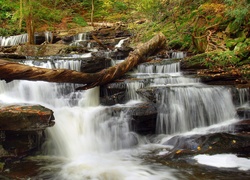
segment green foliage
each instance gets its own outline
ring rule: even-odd
[[[234,20],[232,24],[235,24],[239,26],[244,24],[248,22],[250,15],[250,10],[249,12],[250,6],[249,0],[243,0],[239,1],[231,0],[225,0],[225,2],[228,6],[229,7],[227,11],[226,10],[226,15],[229,17],[234,19]]]
[[[115,1],[114,4],[114,10],[118,12],[122,11],[126,11],[128,8],[126,4],[124,2],[120,1]]]
[[[79,16],[75,16],[73,19],[73,22],[79,25],[85,27],[83,26],[87,26],[87,23],[82,16],[78,15]]]

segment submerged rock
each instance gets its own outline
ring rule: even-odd
[[[173,146],[173,148],[170,153],[165,156],[166,158],[181,157],[190,155],[203,154],[210,154],[210,155],[214,154],[231,153],[235,153],[242,156],[249,157],[250,155],[250,136],[237,134],[221,133],[214,133],[210,134],[201,135],[183,136],[175,136],[164,143],[164,145],[169,145]]]
[[[234,130],[236,133],[247,134],[250,132],[250,119],[244,119],[246,120],[242,120],[237,123],[233,125],[234,129]]]

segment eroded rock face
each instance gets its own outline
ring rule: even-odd
[[[3,137],[0,142],[0,160],[3,159],[7,160],[16,159],[29,155],[33,153],[39,149],[44,141],[44,138],[43,131],[7,131],[3,132],[2,130],[2,137]]]
[[[0,130],[3,131],[32,131],[43,130],[46,128],[54,125],[54,121],[53,113],[51,110],[39,105],[13,105],[11,106],[5,106],[0,108]]]
[[[38,150],[44,141],[44,137],[43,133],[46,128],[54,125],[54,118],[52,110],[39,105],[17,105],[3,106],[3,104],[0,108],[0,161],[4,161],[13,159],[17,159],[28,155]]]

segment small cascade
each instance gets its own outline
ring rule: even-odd
[[[74,36],[73,35],[73,40],[71,44],[69,45],[72,46],[79,46],[90,47],[92,46],[88,44],[87,40],[89,40],[89,36],[88,33],[80,33],[78,34]]]
[[[49,60],[45,62],[41,61],[27,60],[23,63],[27,65],[41,67],[51,69],[69,69],[73,70],[80,71],[81,63],[81,61],[79,60]]]
[[[175,87],[174,85],[169,87],[162,89],[160,94],[158,94],[157,102],[159,105],[158,109],[157,128],[157,132],[167,134],[173,134],[190,131],[195,128],[204,127],[219,123],[234,118],[236,113],[235,108],[232,101],[231,95],[226,88],[216,87],[208,87],[201,85],[195,87],[185,86],[179,86]]]
[[[55,83],[41,82],[19,81],[14,81],[10,83],[5,83],[5,81],[0,81],[0,92],[5,92],[4,94],[0,94],[1,99],[9,99],[8,103],[9,102],[14,103],[20,102],[25,103],[32,103],[39,102],[42,104],[48,104],[56,107],[59,106],[74,106],[78,104],[78,99],[83,97],[83,92],[75,92],[75,90],[79,85],[75,84],[65,83],[59,83],[61,84]],[[79,71],[81,63],[80,61],[70,60],[43,61],[27,60],[22,62],[27,65],[40,67],[52,69],[54,68],[63,69],[69,69]]]
[[[237,105],[240,106],[249,106],[250,104],[249,105],[250,99],[250,95],[249,91],[250,92],[249,88],[236,88],[238,100],[237,100],[239,104]]]
[[[172,52],[172,57],[170,58],[175,59],[181,59],[186,57],[187,55],[187,53],[185,52]]]
[[[181,77],[172,76],[167,77],[169,78],[163,77],[153,78],[150,85],[148,86],[165,86],[173,84],[178,85],[189,85],[196,84],[200,82],[200,79],[198,78],[191,78],[185,77],[179,76]]]
[[[0,37],[0,42],[1,46],[12,46],[21,44],[25,44],[28,40],[28,35],[26,34],[22,34],[20,35],[5,37]]]
[[[127,38],[120,40],[116,46],[115,44],[115,48],[119,48],[122,47],[123,43],[129,39],[130,38]]]
[[[127,88],[126,89],[126,100],[140,100],[141,98],[136,92],[136,90],[141,88],[145,87],[145,86],[144,82],[136,81],[130,81],[126,83]]]
[[[44,33],[45,37],[45,42],[52,42],[53,38],[53,33],[49,31],[45,31]]]
[[[140,78],[147,78],[150,80],[147,86],[158,88],[157,101],[158,106],[157,125],[157,133],[162,134],[173,134],[186,132],[196,128],[205,127],[235,118],[236,111],[232,100],[230,91],[226,88],[218,87],[210,87],[200,83],[199,78],[183,77],[180,68],[180,62],[173,62],[170,58],[159,63],[144,63],[138,66],[138,71],[131,75]],[[185,57],[187,53],[179,52],[172,52],[172,58],[176,59]]]
[[[175,63],[168,63],[168,61],[163,62],[158,64],[156,64],[146,63],[138,65],[138,73],[154,74],[157,73],[179,73],[180,71],[180,64],[179,62]],[[167,64],[162,64],[165,63]]]

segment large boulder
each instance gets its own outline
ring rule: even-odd
[[[39,150],[41,146],[44,141],[44,133],[45,128],[49,127],[54,125],[54,118],[52,110],[39,105],[28,105],[22,104],[24,105],[20,105],[0,106],[0,162],[3,161],[17,159],[27,156]]]
[[[46,128],[54,125],[54,119],[52,110],[49,109],[39,105],[12,105],[10,106],[4,106],[0,108],[0,130],[3,131],[32,131],[43,130]]]

